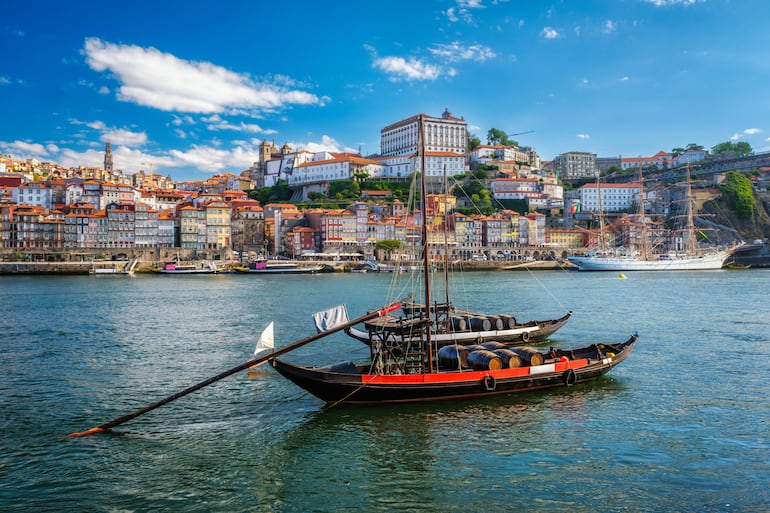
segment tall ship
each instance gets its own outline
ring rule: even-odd
[[[602,247],[600,251],[585,255],[576,255],[568,256],[568,260],[578,266],[579,271],[677,271],[700,270],[717,270],[722,268],[730,256],[730,250],[713,247],[701,248],[698,244],[694,222],[695,214],[694,201],[688,167],[686,196],[684,202],[686,206],[684,227],[676,231],[682,234],[682,250],[663,253],[654,253],[651,249],[644,205],[645,199],[641,170],[639,179],[640,189],[639,196],[640,242],[629,250],[621,252],[614,248],[606,249],[606,237],[601,204],[601,192],[599,196],[600,243]]]

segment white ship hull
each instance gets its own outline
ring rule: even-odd
[[[580,271],[673,271],[696,270],[716,270],[722,268],[729,254],[724,251],[720,251],[697,256],[665,256],[653,259],[643,259],[631,256],[606,257],[596,256],[587,256],[583,257],[575,256],[568,257],[569,261],[577,265]]]

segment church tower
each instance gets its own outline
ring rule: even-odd
[[[113,168],[113,159],[111,147],[111,143],[108,141],[106,144],[104,158],[104,171],[112,172]]]

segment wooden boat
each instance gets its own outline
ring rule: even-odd
[[[471,347],[457,343],[442,345],[435,327],[436,319],[432,311],[429,265],[427,251],[423,251],[425,305],[397,304],[379,310],[379,315],[360,318],[365,327],[370,356],[367,361],[357,364],[347,361],[321,366],[296,365],[277,358],[278,354],[267,360],[282,375],[298,386],[328,403],[372,404],[416,402],[480,397],[570,386],[599,377],[627,358],[638,340],[635,334],[624,342],[612,344],[593,344],[572,350],[554,349],[544,352],[529,348],[507,348],[504,342],[491,341]],[[319,336],[342,329],[349,330],[358,322],[348,320],[341,306],[314,315]],[[388,314],[399,308],[411,314],[394,320]],[[438,315],[451,313],[450,307],[438,307]],[[423,220],[422,240],[427,241],[426,224]],[[418,133],[421,140],[422,126],[420,115]],[[425,190],[425,178],[423,174],[421,190]]]
[[[644,207],[645,200],[641,168],[639,174],[640,195],[639,208],[639,216],[641,227],[641,245],[624,254],[616,254],[605,247],[606,238],[603,217],[602,196],[597,177],[597,195],[599,199],[599,214],[601,249],[598,253],[568,256],[568,260],[577,266],[579,271],[679,271],[702,270],[717,270],[723,267],[730,254],[728,250],[714,247],[710,248],[702,248],[698,245],[694,221],[695,211],[688,164],[687,177],[686,208],[686,214],[682,216],[686,219],[683,227],[674,231],[681,232],[684,245],[683,251],[674,251],[663,254],[653,254],[650,250],[648,239],[648,229]]]
[[[568,312],[563,316],[556,319],[544,320],[532,320],[521,323],[513,316],[505,315],[486,315],[458,310],[451,307],[444,308],[445,314],[438,314],[439,329],[435,329],[431,339],[439,347],[451,344],[465,345],[493,341],[501,342],[507,345],[519,345],[540,342],[546,339],[567,323],[573,313]],[[369,331],[383,330],[400,325],[424,311],[424,305],[401,306],[408,315],[399,317],[390,315],[365,322],[363,330],[355,327],[347,328],[346,334],[369,345],[370,338]],[[442,305],[436,305],[433,311],[442,311]]]
[[[351,327],[345,331],[349,336],[367,344],[369,343],[369,331],[398,326],[413,319],[424,317],[428,311],[433,320],[431,339],[439,347],[450,344],[475,344],[481,342],[495,341],[511,345],[529,344],[544,341],[568,322],[572,314],[569,310],[559,317],[551,319],[519,321],[514,315],[501,313],[489,313],[469,312],[456,308],[450,300],[449,283],[450,268],[448,244],[445,236],[442,250],[444,257],[443,266],[445,299],[443,303],[432,304],[427,310],[424,303],[408,302],[401,303],[401,315],[391,315],[373,320],[361,327]],[[410,270],[422,272],[422,281],[429,284],[431,265],[425,261],[422,269],[414,268]],[[427,216],[421,215],[423,232],[422,240],[427,241]],[[422,143],[418,142],[418,156],[423,160],[421,169],[426,169]],[[424,198],[420,211],[426,212]],[[444,220],[449,208],[444,206]],[[428,252],[424,246],[422,260]],[[447,227],[445,222],[444,230],[446,236]],[[421,190],[426,190],[424,182]],[[407,280],[416,281],[410,276]],[[382,266],[377,270],[385,270]],[[399,287],[391,287],[395,291]]]
[[[542,364],[503,368],[501,364],[489,363],[487,369],[462,368],[429,370],[420,367],[421,360],[413,360],[414,354],[406,353],[397,358],[393,353],[386,361],[382,353],[375,353],[371,362],[360,366],[348,361],[322,367],[315,367],[291,364],[279,359],[270,360],[272,365],[278,372],[301,388],[328,403],[369,404],[417,402],[491,396],[570,386],[600,377],[627,358],[636,342],[638,336],[634,335],[620,344],[595,344],[571,350],[553,349],[544,353],[536,352],[542,359]],[[446,346],[462,354],[463,346]]]

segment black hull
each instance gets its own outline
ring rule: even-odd
[[[503,343],[510,346],[526,345],[543,341],[547,339],[566,324],[571,316],[571,312],[557,319],[538,321],[531,321],[517,325],[511,329],[479,331],[435,332],[431,334],[432,341],[439,347],[452,344],[468,345],[494,341]],[[350,328],[345,331],[350,336],[368,345],[370,344],[369,334],[365,331]]]
[[[608,372],[611,368],[625,360],[635,345],[637,336],[633,336],[623,344],[609,345],[600,348],[595,345],[568,351],[556,350],[553,355],[557,358],[552,362],[542,366],[500,370],[439,372],[428,374],[389,376],[377,376],[362,373],[362,369],[349,362],[328,367],[313,367],[294,365],[276,359],[272,360],[273,367],[282,375],[300,387],[327,403],[372,404],[419,402],[483,397],[563,387],[594,379]]]

